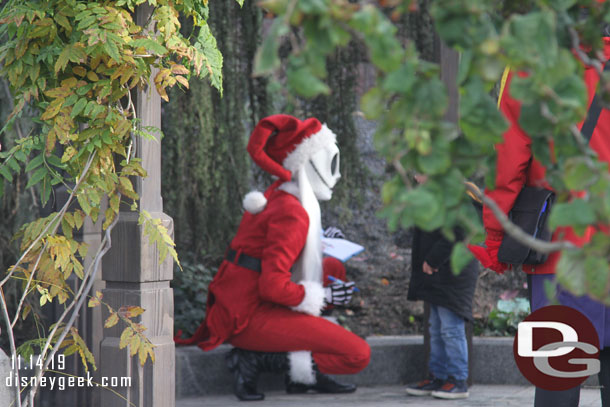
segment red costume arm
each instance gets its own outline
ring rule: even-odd
[[[529,137],[520,127],[518,123],[521,107],[519,102],[510,96],[509,89],[513,73],[510,73],[501,99],[500,110],[509,122],[510,126],[503,136],[503,142],[496,145],[497,158],[496,167],[496,181],[494,190],[486,190],[486,195],[495,201],[504,213],[508,214],[521,190],[525,184],[528,167],[531,156],[531,141]],[[483,210],[483,221],[489,240],[501,240],[503,236],[503,229],[493,213],[486,205]]]
[[[259,294],[263,300],[287,306],[295,306],[302,302],[305,295],[305,286],[291,282],[291,268],[297,259],[305,244],[309,221],[307,214],[298,201],[291,197],[276,203],[282,206],[276,210],[269,208],[274,214],[269,221],[266,236],[266,240],[262,254],[262,269],[258,284]]]

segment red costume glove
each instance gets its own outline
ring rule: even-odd
[[[485,242],[486,249],[485,247],[472,245],[468,245],[468,248],[482,265],[484,267],[492,270],[499,274],[503,274],[509,267],[506,263],[501,263],[498,259],[498,252],[501,244],[501,240],[492,240],[488,238]]]

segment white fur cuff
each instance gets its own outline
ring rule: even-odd
[[[262,211],[266,206],[267,200],[262,192],[258,191],[252,191],[245,195],[243,202],[243,206],[245,210],[253,214],[256,214]]]
[[[290,368],[289,373],[291,381],[298,383],[309,385],[312,385],[316,383],[315,374],[313,368],[313,362],[311,352],[307,351],[296,351],[294,352],[289,352],[288,356]]]
[[[319,282],[311,281],[302,281],[298,283],[305,287],[305,296],[300,304],[291,308],[296,311],[301,312],[315,316],[319,316],[325,304],[325,294],[323,286]]]

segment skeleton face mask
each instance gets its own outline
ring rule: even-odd
[[[331,199],[332,195],[333,189],[338,180],[341,176],[339,168],[340,160],[340,153],[336,143],[315,153],[308,161],[305,165],[305,170],[313,191],[316,197],[320,201],[326,201]]]

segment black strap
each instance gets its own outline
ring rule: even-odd
[[[591,140],[593,132],[597,124],[599,117],[601,113],[602,107],[599,100],[599,95],[596,93],[589,108],[586,119],[581,129],[581,133],[588,143]],[[606,63],[604,68],[604,72],[610,70],[610,63]]]
[[[225,260],[238,265],[247,269],[257,272],[261,273],[261,260],[243,253],[241,253],[237,259],[237,251],[233,249],[229,248],[225,256]]]

